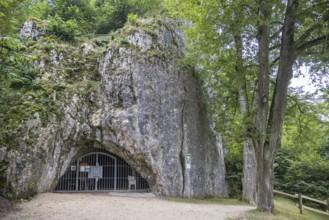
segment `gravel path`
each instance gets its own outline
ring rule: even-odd
[[[119,219],[128,220],[149,219],[156,220],[165,219],[163,220],[202,219],[224,219],[241,216],[245,212],[256,208],[249,206],[228,205],[206,204],[196,204],[170,201],[160,198],[155,197],[151,194],[131,193],[78,193],[65,194],[55,193],[45,193],[37,196],[31,201],[19,204],[19,211],[12,212],[3,218],[10,220],[63,220],[71,219],[84,220],[91,220],[95,219],[102,220],[115,220]]]

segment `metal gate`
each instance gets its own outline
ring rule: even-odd
[[[82,152],[83,156],[77,156],[77,159],[72,159],[75,161],[69,165],[65,173],[60,178],[55,190],[57,192],[64,192],[85,191],[89,192],[94,191],[106,191],[125,190],[144,191],[148,191],[149,187],[148,183],[131,167],[121,158],[104,150],[95,148]]]

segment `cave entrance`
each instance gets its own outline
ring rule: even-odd
[[[149,186],[145,179],[142,178],[128,163],[118,156],[102,149],[90,149],[79,153],[72,161],[73,161],[67,168],[64,174],[60,178],[54,192],[81,192],[104,191],[148,191]]]

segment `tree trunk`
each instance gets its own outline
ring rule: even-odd
[[[256,89],[253,108],[254,114],[254,131],[252,131],[252,140],[255,148],[255,152],[257,167],[257,175],[258,211],[274,213],[274,203],[272,191],[273,183],[272,185],[273,172],[271,168],[273,166],[268,162],[271,161],[268,152],[268,144],[266,144],[267,136],[267,129],[269,88],[269,77],[270,73],[269,60],[269,51],[270,33],[269,29],[271,4],[271,0],[260,0],[259,15],[258,40],[259,50],[258,54],[259,58],[259,69],[257,91]]]
[[[258,198],[258,211],[274,213],[273,184],[273,167],[276,154],[281,144],[282,129],[287,103],[287,92],[289,83],[292,77],[293,69],[293,64],[296,58],[296,49],[294,45],[294,34],[296,13],[298,5],[298,0],[288,0],[283,27],[281,43],[280,56],[277,78],[274,92],[266,131],[264,132],[263,127],[257,127],[266,125],[265,123],[261,123],[264,118],[261,105],[256,110],[255,124],[258,134],[264,134],[266,135],[254,136],[253,142],[257,144],[255,148],[257,161],[257,176]],[[266,73],[263,67],[265,59],[261,57],[268,55],[266,54],[266,50],[262,47],[266,45],[264,42],[267,37],[264,33],[265,33],[267,29],[264,24],[260,26],[260,36],[259,40],[260,44],[260,75],[259,79],[260,83],[265,78],[262,74]],[[260,7],[260,13],[264,18],[268,18],[269,2]],[[258,90],[258,97],[261,95]],[[263,84],[268,82],[266,80]],[[260,133],[262,130],[264,133]],[[257,107],[257,102],[255,106]]]
[[[242,184],[243,190],[242,195],[242,199],[250,203],[251,204],[257,204],[257,190],[256,183],[257,171],[255,154],[254,147],[251,140],[249,139],[245,140],[244,144],[243,155],[243,175]]]
[[[243,152],[243,175],[242,184],[243,190],[242,195],[242,199],[252,204],[257,204],[256,178],[256,163],[254,149],[251,139],[249,137],[244,141]],[[236,52],[236,61],[235,68],[237,76],[239,87],[239,101],[241,117],[243,121],[249,120],[249,108],[246,84],[246,77],[244,68],[243,63],[243,47],[241,31],[234,36]],[[243,130],[246,135],[248,129],[246,123],[243,123]]]
[[[267,151],[265,150],[263,156],[265,157],[258,157],[257,160],[257,175],[258,199],[258,203],[257,207],[259,211],[270,213],[274,213],[275,211],[274,205],[273,188],[273,164],[272,162],[268,160],[270,159],[267,155]],[[265,149],[267,148],[268,150],[268,146],[265,146]]]

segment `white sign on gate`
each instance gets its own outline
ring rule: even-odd
[[[76,171],[76,166],[75,165],[71,165],[71,171]]]
[[[88,174],[88,178],[102,178],[103,174],[103,167],[101,166],[90,166],[90,170]]]

